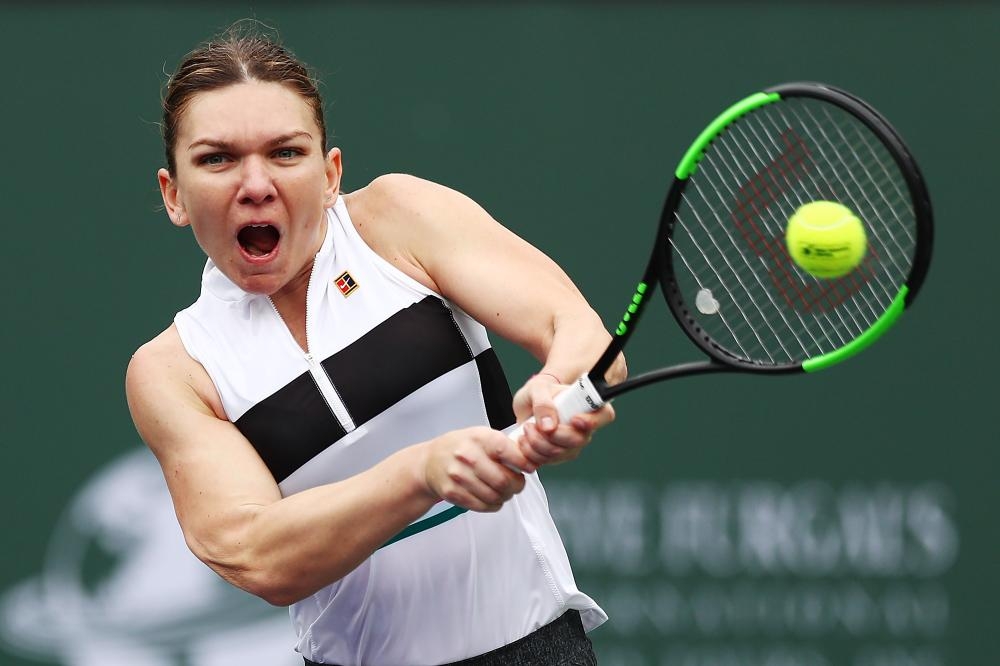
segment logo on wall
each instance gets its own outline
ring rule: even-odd
[[[74,496],[55,526],[39,573],[0,595],[0,652],[64,666],[215,666],[234,663],[249,666],[301,666],[301,659],[293,650],[295,638],[287,613],[229,585],[194,557],[186,547],[160,469],[151,454],[144,447],[128,453],[103,468]]]

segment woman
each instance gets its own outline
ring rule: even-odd
[[[157,173],[165,208],[173,225],[190,228],[208,258],[199,299],[176,317],[172,326],[134,353],[125,382],[135,424],[163,468],[185,538],[194,553],[227,581],[290,611],[306,664],[337,664],[548,663],[594,663],[585,633],[607,618],[595,602],[577,589],[534,470],[576,457],[596,429],[613,420],[611,407],[560,424],[551,398],[596,359],[609,340],[600,320],[554,262],[500,226],[472,201],[455,191],[411,176],[384,175],[356,192],[341,195],[342,153],[327,146],[322,103],[307,70],[285,49],[266,38],[233,30],[190,53],[168,82],[163,127],[167,166]],[[543,365],[512,399],[486,334],[486,328],[528,349]],[[530,416],[536,420],[516,443],[499,431]],[[624,377],[623,360],[609,379]]]

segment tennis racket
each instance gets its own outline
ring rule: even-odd
[[[931,202],[918,166],[896,131],[874,107],[846,91],[820,83],[799,82],[779,85],[746,97],[725,110],[696,138],[679,162],[666,197],[650,259],[607,348],[594,367],[555,399],[561,420],[599,407],[622,394],[651,384],[680,377],[721,372],[781,374],[818,372],[847,360],[883,336],[914,301],[930,266],[933,230]],[[861,219],[867,236],[867,252],[859,265],[841,278],[818,278],[800,268],[790,257],[785,241],[786,222],[800,206],[816,200],[839,202]],[[606,371],[631,338],[658,284],[679,326],[704,355],[700,360],[645,372],[611,387],[603,380]],[[523,430],[520,426],[508,434],[517,440]]]

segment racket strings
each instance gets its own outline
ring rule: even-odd
[[[909,198],[899,190],[898,183],[887,170],[881,156],[873,149],[870,141],[872,134],[858,132],[857,143],[851,141],[844,135],[841,127],[833,125],[840,133],[841,143],[837,146],[845,149],[833,151],[832,155],[826,154],[823,141],[817,141],[816,145],[822,151],[824,160],[836,160],[865,198],[865,203],[869,205],[866,210],[877,214],[883,211],[895,217],[897,224],[906,233],[910,247],[916,242],[909,228],[903,224],[899,211],[905,207],[912,217],[912,209],[909,204]],[[889,236],[898,251],[887,255],[890,260],[895,261],[906,251],[891,232],[893,228],[888,225],[872,225],[869,232],[877,238],[882,238],[885,232],[889,232]],[[867,192],[861,185],[856,173],[851,167],[859,168],[864,171],[867,181],[874,184],[873,191],[880,197],[881,201],[873,201],[867,198]],[[873,176],[869,169],[871,164],[881,167],[882,179]],[[858,143],[867,147],[868,155],[861,155],[857,149]],[[855,159],[849,161],[844,157],[844,150],[850,150]],[[886,192],[891,187],[897,196],[890,200]],[[821,132],[825,129],[822,124],[815,123]],[[828,117],[830,111],[823,109]],[[909,261],[904,268],[908,271]],[[823,139],[830,140],[824,134]],[[879,148],[885,149],[880,143]]]
[[[795,358],[822,344],[813,331],[808,328],[801,315],[795,311],[791,314],[797,318],[798,327],[791,321],[789,315],[777,302],[772,290],[767,288],[765,281],[745,252],[737,251],[733,253],[743,258],[745,264],[753,272],[760,290],[767,298],[773,312],[783,320],[784,328],[772,326],[763,309],[759,308],[761,318],[772,334],[775,343],[788,353],[779,361],[768,353],[767,346],[762,343],[761,349],[767,356],[767,361],[773,364],[778,364],[788,358]],[[748,142],[734,147],[727,146],[729,159],[720,161],[719,167],[727,169],[731,178],[721,181],[727,189],[728,197],[724,197],[716,188],[715,193],[719,201],[724,201],[728,198],[734,201],[738,200],[738,194],[729,187],[728,182],[750,182],[751,176],[741,167],[738,173],[732,167],[754,162],[754,158],[747,154],[744,149],[748,145],[752,150],[753,144]],[[788,333],[792,334],[799,347],[799,354],[788,352],[783,342]],[[730,241],[729,247],[738,249],[741,247],[732,234],[730,225],[720,227]],[[763,218],[760,222],[766,225],[768,233],[776,233],[774,221]],[[828,334],[836,335],[837,331],[831,327],[823,330],[829,343],[833,343]],[[752,330],[751,320],[747,319],[744,323],[746,328]],[[712,234],[704,224],[703,229],[707,235]],[[703,254],[705,261],[710,262],[709,257]],[[733,149],[740,150],[740,154],[736,155]],[[738,298],[729,292],[734,301]],[[695,210],[697,206],[692,205],[690,209]],[[702,192],[702,200],[707,199]],[[698,184],[692,183],[697,190]],[[716,181],[710,181],[714,187]],[[841,338],[841,343],[847,342]]]
[[[864,146],[870,159],[861,159],[857,162],[872,182],[876,183],[876,192],[881,195],[886,206],[885,211],[894,214],[905,208],[912,214],[909,196],[900,186],[902,182],[898,177],[898,168],[891,171],[886,167],[884,145],[869,131],[861,131],[863,126],[856,124],[848,128],[834,122],[828,107],[822,107],[821,111],[827,119],[829,125],[839,133],[844,145],[851,147],[858,156],[857,146]],[[916,242],[911,227],[901,224],[900,229],[905,232],[910,242]],[[880,167],[883,178],[879,181],[869,171],[869,167]],[[896,196],[892,201],[886,198],[887,190],[891,187]],[[845,129],[852,129],[854,133],[854,142],[844,134]],[[798,115],[794,106],[790,111],[794,115]],[[901,222],[901,217],[897,214],[897,222]],[[818,125],[822,131],[822,125]]]
[[[839,135],[842,143],[835,144],[838,150],[828,152],[823,141],[816,142],[824,160],[839,167],[840,172],[849,175],[852,184],[859,193],[859,215],[869,214],[866,219],[890,221],[885,216],[894,218],[895,224],[869,224],[866,228],[870,241],[875,240],[874,247],[889,247],[886,236],[892,241],[894,251],[883,253],[883,259],[894,264],[895,271],[874,274],[877,283],[883,287],[885,296],[891,301],[898,290],[899,282],[886,280],[891,274],[903,278],[908,273],[915,241],[911,226],[904,224],[900,211],[905,211],[911,221],[914,216],[910,200],[899,188],[902,178],[883,145],[879,142],[877,152],[871,142],[875,139],[874,135],[858,122],[850,128],[854,130],[857,141],[851,141],[844,134],[844,128],[838,124],[834,124],[828,108],[821,109]],[[907,237],[907,244],[900,244],[893,231],[902,230]],[[872,165],[878,166],[884,178],[878,179],[869,171]],[[827,139],[824,125],[817,122],[815,126],[824,134],[822,138]],[[861,154],[857,149],[858,143],[867,147],[867,154]],[[856,169],[864,170],[866,179],[859,179]],[[893,165],[895,173],[890,173],[886,167],[887,161]],[[874,201],[869,195],[873,191],[880,199]],[[890,187],[896,196],[890,199],[888,195]],[[845,158],[845,151],[849,151],[854,159]],[[870,182],[874,187],[865,188],[863,182]],[[874,309],[873,313],[877,318],[882,312]],[[811,126],[804,124],[807,129]]]
[[[818,347],[822,344],[798,312],[792,312],[797,319],[798,326],[794,325],[784,309],[780,307],[771,290],[767,288],[759,273],[755,273],[761,292],[766,295],[775,313],[780,317],[787,328],[781,330],[790,332],[797,342],[802,353],[807,353],[810,348]],[[743,150],[748,146],[752,149],[756,146],[751,142],[744,142],[734,147],[740,151],[740,155],[734,154],[733,149],[728,146],[730,160],[721,160],[720,167],[727,169],[733,182],[750,182],[751,177],[741,165],[754,163],[753,158]],[[767,232],[772,235],[777,234],[780,227],[773,218],[763,217],[761,222],[767,225]],[[780,334],[774,327],[769,326],[776,342],[784,348],[782,341],[785,335]],[[838,331],[828,327],[822,331],[826,336],[828,342],[835,342],[829,339],[831,334],[836,335]],[[740,247],[731,234],[727,231],[733,249]],[[735,201],[739,195],[729,187],[729,196]],[[733,169],[733,164],[741,167],[738,174]],[[789,353],[785,358],[793,358],[798,355]],[[774,359],[768,354],[768,361],[775,363]],[[756,159],[760,158],[759,153],[754,149]],[[762,318],[766,323],[767,317],[761,312]],[[745,252],[736,252],[745,258]],[[807,336],[814,346],[808,345]]]
[[[754,358],[753,354],[744,347],[742,340],[748,333],[754,336],[759,345],[753,349],[759,349],[767,356],[766,360],[773,364],[780,363],[782,359],[794,356],[785,346],[784,338],[771,322],[766,312],[772,308],[783,320],[785,326],[782,330],[790,331],[802,350],[809,348],[798,336],[797,330],[785,317],[785,313],[775,301],[772,293],[768,290],[748,256],[741,252],[727,252],[726,248],[739,247],[728,226],[721,228],[728,241],[725,249],[718,241],[709,224],[704,221],[697,211],[697,207],[688,205],[693,215],[698,219],[702,235],[710,240],[717,252],[714,256],[720,257],[737,283],[731,289],[729,283],[715,267],[715,263],[706,250],[699,245],[694,246],[702,259],[702,265],[708,268],[711,274],[702,280],[703,271],[695,270],[690,263],[683,259],[689,274],[695,277],[699,290],[713,291],[711,285],[719,285],[727,297],[728,301],[734,304],[743,318],[732,323],[728,321],[725,313],[720,311],[719,315],[730,334],[730,339],[736,344],[743,358]],[[772,338],[784,354],[777,359],[769,353],[770,346],[761,337],[761,332],[751,325],[751,321],[760,321],[768,328]],[[750,293],[751,289],[743,281],[742,273],[748,273],[756,282],[757,288],[769,299],[769,304],[743,298],[741,294]],[[757,318],[748,317],[744,310],[744,302],[756,308]],[[733,264],[743,262],[748,271],[737,270]],[[680,225],[689,236],[693,233],[679,220]],[[697,191],[699,184],[692,183]],[[684,200],[689,203],[687,193]]]
[[[817,171],[814,166],[809,168],[805,168],[800,175],[806,177],[815,185],[818,179],[816,178]],[[837,163],[836,155],[840,155],[842,152],[839,147],[833,159],[830,155],[824,154],[823,158],[833,163]],[[808,143],[819,146],[821,153],[827,153],[823,146],[822,142],[817,142],[813,137]],[[824,180],[825,189],[829,190],[833,187],[829,180],[822,178],[823,174],[820,172],[820,179]],[[835,315],[843,322],[847,322],[843,315],[843,310],[837,310]],[[787,171],[782,170],[782,175],[787,178]],[[852,321],[857,325],[857,319],[852,317]],[[803,129],[809,129],[809,125],[803,125]],[[778,209],[775,207],[770,207],[771,212]],[[821,191],[823,188],[816,187],[816,191]],[[832,324],[827,317],[827,325]],[[825,329],[837,331],[836,326],[832,329]],[[829,142],[829,136],[823,137]],[[864,329],[857,328],[857,333]],[[802,202],[801,196],[798,203]]]
[[[802,341],[802,337],[796,334],[795,336],[801,349],[805,350],[809,347]],[[775,332],[775,340],[780,343],[782,337]],[[836,334],[836,329],[828,327],[824,331],[832,331]],[[811,337],[815,344],[819,344],[815,336],[811,334]],[[783,318],[785,323],[789,324],[788,318]],[[795,334],[795,328],[791,326],[790,330]],[[769,356],[767,360],[773,362],[773,359]],[[779,309],[775,310],[780,314],[783,312]],[[744,181],[748,180],[744,172]],[[773,333],[774,331],[774,327],[769,327]],[[770,294],[766,289],[763,293]],[[840,343],[844,342],[844,340],[840,338]],[[774,299],[770,298],[771,302],[774,303]],[[799,317],[800,322],[801,324],[801,317]],[[811,333],[807,328],[806,331]]]
[[[850,113],[830,103],[813,99],[788,99],[759,108],[736,121],[712,141],[685,190],[670,239],[670,251],[677,283],[684,303],[697,303],[697,295],[708,292],[718,305],[712,308],[689,308],[692,321],[720,347],[753,363],[774,365],[793,364],[841,348],[870,328],[888,309],[904,283],[913,261],[916,242],[916,218],[905,177],[878,135]],[[839,201],[861,218],[868,238],[868,250],[860,266],[841,278],[821,279],[808,274],[793,262],[784,243],[785,224],[798,207],[813,200]]]
[[[785,354],[789,354],[776,330],[770,326],[769,321],[761,304],[753,300],[739,298],[734,294],[749,291],[750,287],[743,283],[743,275],[745,271],[738,270],[732,263],[741,261],[749,267],[749,260],[745,254],[727,252],[727,247],[735,247],[735,240],[728,228],[722,228],[729,242],[725,243],[712,232],[714,221],[718,216],[718,212],[713,209],[710,223],[703,218],[698,207],[688,207],[700,225],[700,232],[688,231],[689,234],[698,233],[708,239],[715,251],[714,256],[721,258],[728,270],[727,274],[735,278],[737,290],[730,289],[729,283],[725,280],[706,250],[700,246],[696,248],[702,260],[701,266],[707,267],[711,274],[710,279],[698,282],[700,289],[706,289],[705,283],[720,285],[741,316],[731,325],[725,313],[719,313],[720,320],[727,329],[742,355],[750,358],[750,352],[743,346],[742,339],[747,332],[755,337],[759,345],[756,349],[760,349],[767,353],[768,346],[761,337],[761,333],[752,327],[748,329],[742,325],[753,320],[744,310],[744,306],[751,306],[756,309],[756,316],[765,323]],[[691,264],[682,259],[689,273],[697,277],[698,273]],[[748,274],[757,281],[759,286],[764,287],[756,271],[751,270]],[[776,359],[768,355],[768,362],[776,363]],[[678,223],[685,228],[683,220],[678,219]]]
[[[743,304],[739,299],[735,298],[733,293],[722,279],[721,274],[710,264],[706,263],[713,273],[714,281],[708,280],[710,282],[721,285],[743,319],[736,318],[735,327],[725,314],[720,313],[719,318],[723,325],[728,331],[732,339],[741,355],[746,358],[751,358],[751,352],[744,347],[742,342],[744,335],[740,323],[750,321],[750,317],[742,310]],[[754,336],[759,344],[759,349],[761,349],[767,354],[767,346],[757,331],[751,328],[749,332]],[[739,272],[734,269],[729,260],[719,247],[716,246],[731,272],[739,279]],[[679,253],[679,255],[689,273],[698,279],[698,274],[689,262]],[[702,259],[708,263],[708,255],[699,247]],[[698,280],[699,289],[706,289],[705,282]],[[764,314],[754,301],[749,304],[756,306],[760,315]],[[776,362],[774,358],[769,355],[768,361],[774,363]],[[777,335],[777,332],[772,329],[772,334]],[[703,228],[707,229],[703,222],[702,224]],[[778,338],[780,345],[780,338]]]
[[[812,136],[822,159],[821,161],[835,166],[846,171],[850,170],[851,165],[846,163],[843,156],[845,150],[850,150],[856,157],[857,153],[848,141],[837,145],[838,149],[831,154],[824,146],[823,142],[816,142]],[[855,325],[853,332],[855,336],[861,334],[881,313],[876,306],[866,299],[864,290],[858,292],[858,296],[865,301],[871,316],[862,320],[852,316],[852,310],[839,310],[835,311],[844,324],[844,313],[851,317],[852,321]],[[824,182],[822,188],[816,181],[815,170],[809,169],[806,174],[818,192],[825,188],[834,192],[833,184],[828,181]],[[890,301],[894,295],[895,289],[884,289],[883,295],[888,297]],[[803,128],[809,133],[811,124],[803,124]],[[809,118],[813,124],[822,128],[813,118]],[[851,171],[853,180],[857,184],[858,182]],[[868,210],[873,210],[874,206],[869,206]],[[840,344],[847,343],[843,339]],[[801,200],[798,205],[806,202]],[[875,183],[877,190],[879,183]],[[824,135],[824,140],[829,138]],[[880,285],[883,283],[878,281]]]

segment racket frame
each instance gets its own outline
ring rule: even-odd
[[[813,82],[794,82],[773,86],[745,98],[730,106],[705,128],[688,149],[676,169],[662,209],[653,250],[642,277],[608,347],[584,379],[602,400],[607,401],[623,393],[657,382],[678,377],[721,372],[750,372],[766,374],[789,374],[821,370],[841,362],[861,351],[880,337],[912,303],[924,281],[930,263],[933,240],[933,217],[929,194],[919,167],[895,128],[871,105],[848,92],[826,84]],[[734,355],[713,340],[691,317],[674,275],[669,247],[683,193],[711,141],[737,120],[763,106],[793,97],[806,97],[818,99],[841,108],[863,123],[878,137],[900,169],[909,190],[917,225],[914,257],[909,273],[896,298],[887,310],[869,329],[841,348],[801,362],[775,365],[755,363]],[[609,385],[603,377],[629,340],[657,285],[661,288],[671,312],[686,335],[707,355],[707,359],[644,372],[616,385]]]

